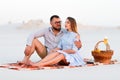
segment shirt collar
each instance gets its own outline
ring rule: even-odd
[[[66,32],[65,31],[65,29],[61,28],[60,32],[58,34]],[[49,27],[49,31],[52,32],[53,32],[52,27]]]

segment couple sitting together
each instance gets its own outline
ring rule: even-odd
[[[77,24],[75,19],[71,17],[67,17],[66,21],[65,22],[65,29],[61,28],[61,20],[59,16],[57,15],[53,15],[52,17],[51,15],[50,21],[51,27],[47,28],[48,29],[41,30],[32,34],[28,37],[27,42],[24,53],[25,53],[24,59],[20,62],[24,64],[29,64],[33,66],[43,67],[44,66],[58,65],[62,65],[77,66],[81,66],[85,65],[85,63],[81,57],[79,51],[82,45],[80,40],[80,36],[78,32],[77,31]],[[30,58],[34,51],[36,51],[39,56],[40,56],[41,60],[37,62],[31,62]],[[37,39],[41,37],[44,37],[45,43],[44,45]]]

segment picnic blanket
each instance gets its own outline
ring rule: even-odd
[[[5,68],[15,70],[19,70],[17,71],[22,70],[39,70],[52,69],[58,69],[71,68],[85,67],[93,66],[106,65],[119,64],[120,64],[120,62],[119,62],[116,60],[112,60],[110,64],[105,64],[97,62],[92,61],[94,60],[88,59],[84,59],[84,60],[86,63],[86,65],[82,66],[70,66],[56,65],[48,66],[42,67],[34,66],[21,63],[16,63],[18,62],[14,63],[10,63],[2,64],[1,63],[0,68]]]

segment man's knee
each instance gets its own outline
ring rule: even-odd
[[[31,46],[26,46],[25,49],[24,54],[27,56],[31,55]]]
[[[33,41],[33,43],[37,43],[40,42],[36,37]]]

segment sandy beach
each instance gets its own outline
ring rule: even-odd
[[[61,69],[43,70],[32,70],[34,71],[27,70],[23,70],[19,71],[8,69],[0,68],[0,80],[64,80],[62,79],[67,80],[119,80],[120,78],[119,73],[120,75],[120,64],[115,64],[113,65],[104,65],[87,67],[83,67],[68,69]],[[27,38],[30,33],[35,31],[39,29],[18,29],[18,27],[22,24],[8,24],[4,25],[1,25],[0,28],[0,64],[15,62],[22,60],[24,55],[24,49],[26,41]],[[111,49],[114,50],[114,54],[112,58],[113,60],[115,59],[119,61],[120,59],[120,54],[119,56],[120,49],[120,45],[118,45],[120,39],[118,36],[120,33],[119,29],[111,28],[107,29],[94,29],[96,30],[82,29],[84,30],[79,29],[83,46],[81,49],[81,55],[84,59],[85,58],[93,59],[91,52],[94,48],[94,47],[97,42],[98,41],[102,39],[106,36],[107,36],[110,44]],[[32,61],[36,61],[40,60],[36,53],[31,58]],[[105,47],[106,46],[102,45],[98,48],[103,49],[105,49]],[[44,44],[44,40],[43,39],[39,39],[43,42]]]

